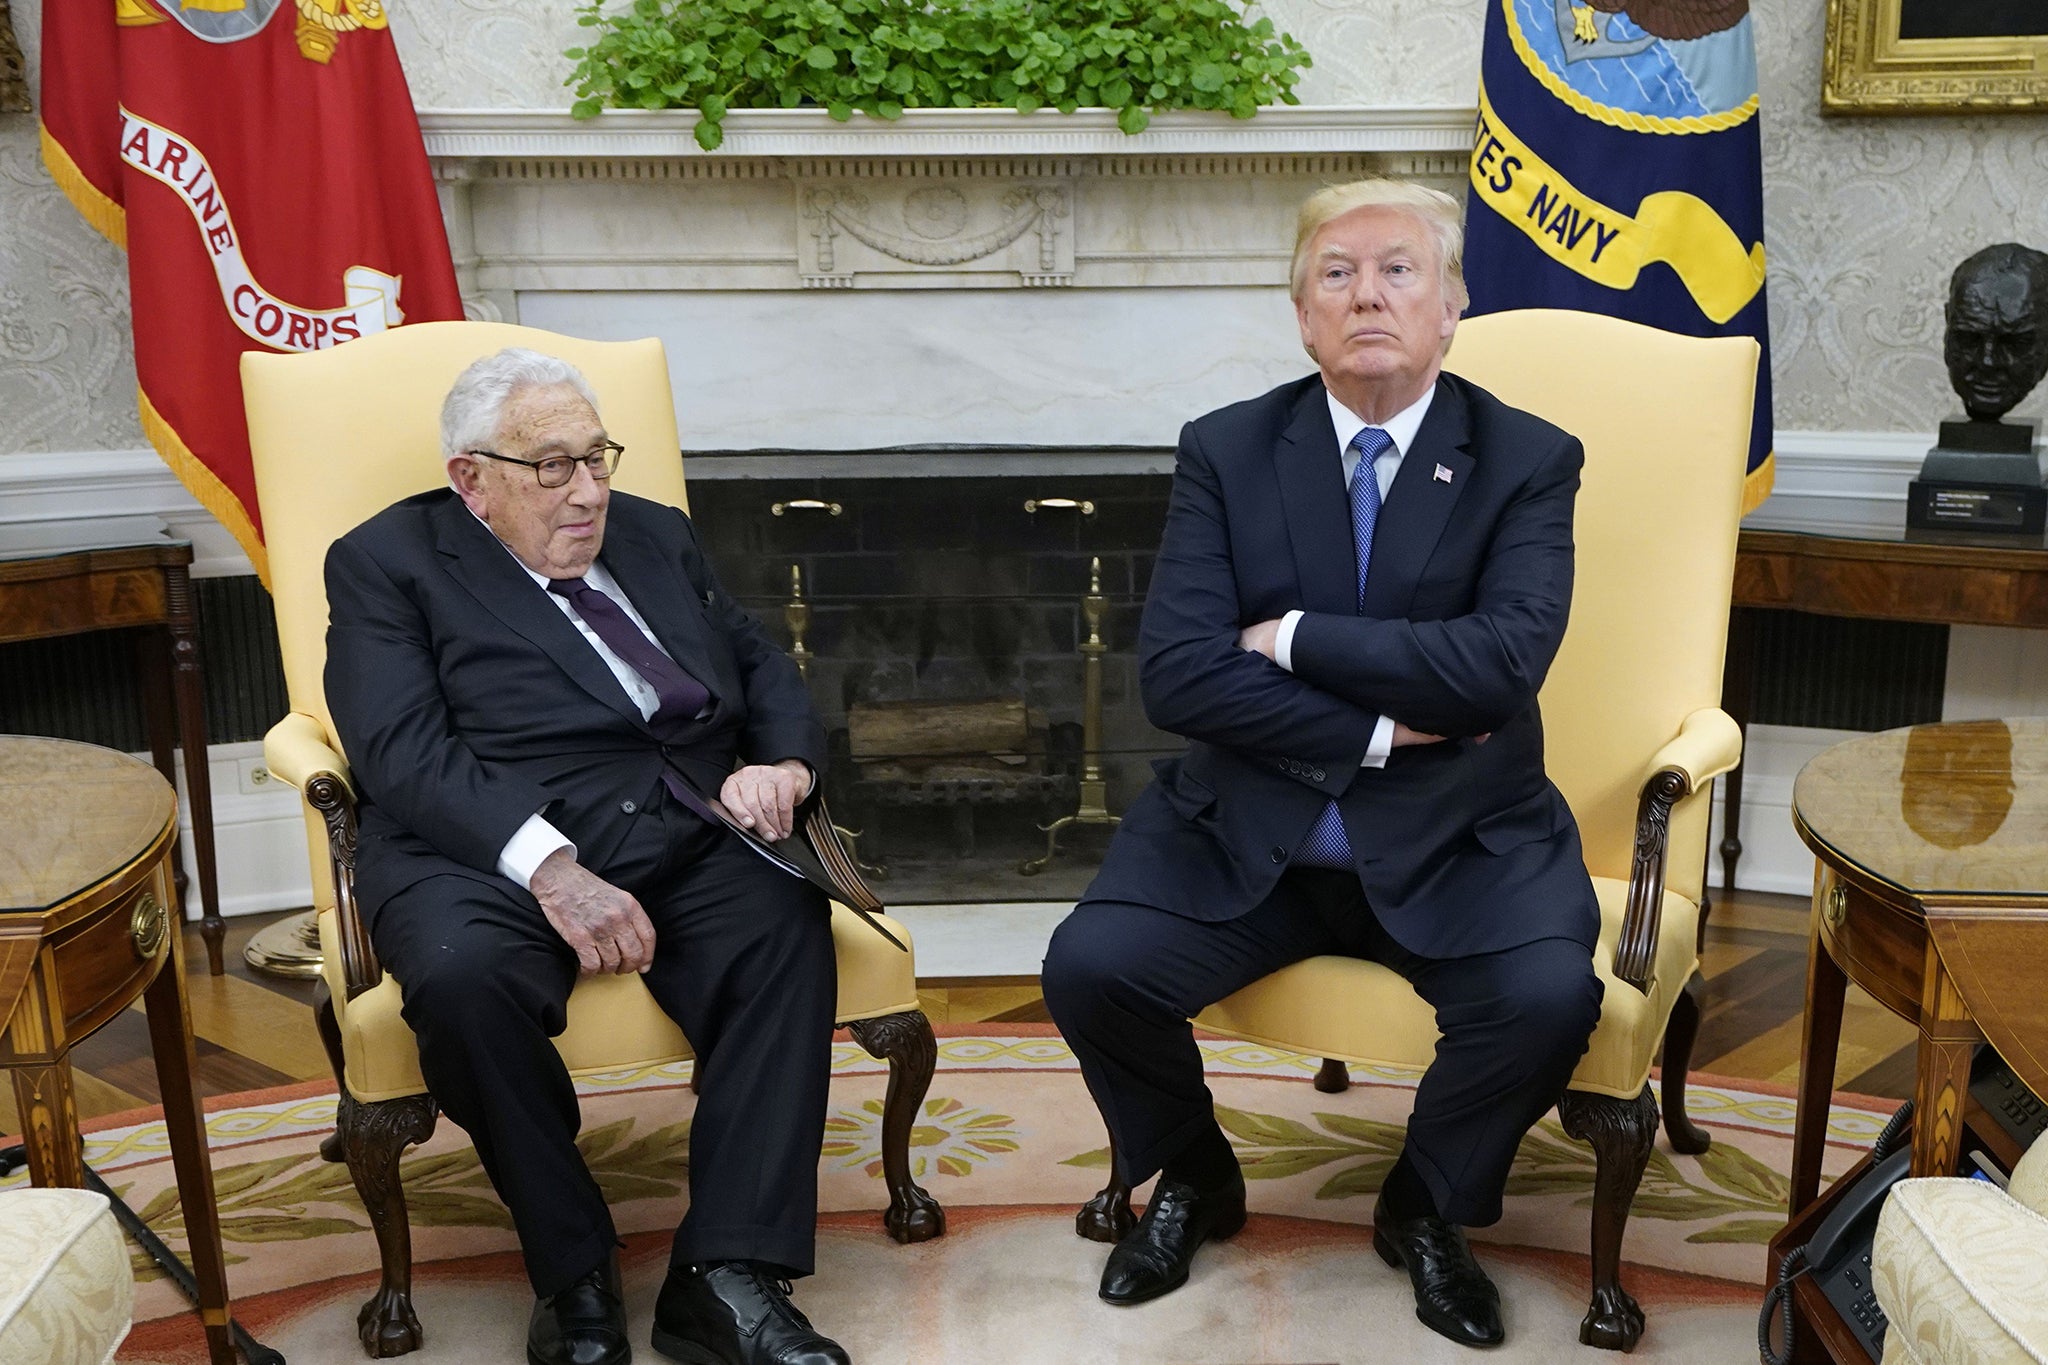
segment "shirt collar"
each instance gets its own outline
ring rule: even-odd
[[[1396,453],[1405,457],[1432,403],[1437,387],[1433,382],[1419,399],[1390,418],[1381,427],[1393,441]],[[1340,452],[1348,447],[1362,429],[1370,425],[1342,403],[1326,388],[1326,399],[1337,436]]]

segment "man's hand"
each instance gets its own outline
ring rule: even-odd
[[[1440,743],[1445,737],[1417,731],[1397,721],[1394,726],[1391,744],[1393,748]]]
[[[794,830],[793,809],[808,796],[813,779],[808,765],[797,759],[786,759],[774,764],[741,767],[727,778],[720,791],[720,801],[743,824],[771,843],[788,837]]]
[[[653,960],[656,937],[652,924],[635,897],[596,876],[573,859],[567,849],[559,849],[543,861],[530,878],[529,887],[551,925],[576,954],[582,974],[644,972]]]
[[[1240,632],[1239,641],[1240,647],[1249,652],[1255,652],[1277,662],[1277,638],[1282,619],[1274,619],[1245,627]]]
[[[1443,742],[1444,736],[1437,735],[1416,731],[1397,721],[1394,726],[1391,747],[1397,748],[1415,745],[1433,744]],[[1483,744],[1491,737],[1490,732],[1473,737],[1476,744]]]

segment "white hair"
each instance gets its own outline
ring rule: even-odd
[[[567,385],[597,411],[597,399],[587,379],[577,367],[557,357],[526,348],[508,348],[473,362],[455,381],[442,405],[440,423],[444,462],[471,450],[488,447],[496,440],[507,404],[522,390]]]

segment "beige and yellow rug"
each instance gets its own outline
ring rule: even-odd
[[[949,1211],[946,1237],[902,1248],[881,1233],[878,1143],[884,1069],[853,1043],[838,1043],[823,1162],[818,1276],[799,1285],[797,1303],[862,1362],[1131,1362],[1135,1365],[1471,1360],[1415,1322],[1405,1279],[1383,1267],[1369,1248],[1371,1199],[1397,1148],[1415,1074],[1354,1068],[1354,1089],[1333,1097],[1311,1088],[1315,1061],[1224,1040],[1205,1041],[1212,1086],[1251,1180],[1254,1215],[1245,1235],[1205,1252],[1187,1289],[1141,1309],[1112,1310],[1093,1295],[1105,1249],[1072,1235],[1072,1211],[1101,1184],[1105,1139],[1066,1045],[1048,1028],[1005,1024],[940,1037],[939,1070],[913,1141],[919,1178]],[[332,1088],[310,1086],[238,1097],[208,1118],[237,1317],[296,1365],[360,1360],[353,1314],[377,1281],[375,1240],[343,1167],[322,1162],[314,1149],[335,1121]],[[1783,1219],[1793,1106],[1784,1095],[1706,1081],[1693,1085],[1690,1111],[1716,1138],[1702,1159],[1655,1151],[1628,1225],[1626,1281],[1650,1318],[1636,1360],[1726,1362],[1750,1358],[1766,1238]],[[444,1122],[431,1143],[408,1154],[405,1171],[417,1267],[415,1299],[427,1338],[419,1363],[520,1361],[529,1299],[507,1221],[460,1130]],[[1577,1352],[1576,1324],[1584,1309],[1592,1155],[1548,1119],[1522,1145],[1503,1222],[1474,1236],[1503,1291],[1510,1342],[1491,1359],[1542,1361]],[[625,1232],[628,1303],[641,1359],[657,1360],[644,1338],[684,1191],[691,1098],[686,1064],[586,1081],[584,1147]],[[176,1246],[183,1235],[161,1122],[146,1114],[105,1121],[88,1138],[88,1161]],[[138,1253],[137,1324],[119,1360],[184,1365],[204,1359],[196,1327],[175,1289]],[[1831,1117],[1830,1175],[1868,1146],[1887,1113],[1844,1099]]]

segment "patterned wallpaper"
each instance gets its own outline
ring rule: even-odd
[[[1816,111],[1824,7],[1812,0],[1754,0],[1761,69],[1777,423],[1781,429],[1928,431],[1956,406],[1939,360],[1942,291],[1953,264],[1980,246],[2008,238],[2048,249],[2048,117],[1823,120]],[[41,170],[32,115],[0,115],[0,452],[138,447],[122,257],[78,220]],[[1317,54],[1299,92],[1310,102],[1453,105],[1472,100],[1483,0],[1266,0],[1263,9]],[[416,99],[422,107],[560,107],[567,102],[560,51],[580,35],[567,0],[395,0],[392,20]],[[13,15],[32,73],[40,27],[37,5],[16,0]],[[2048,416],[2048,392],[2036,392],[2018,415]]]

